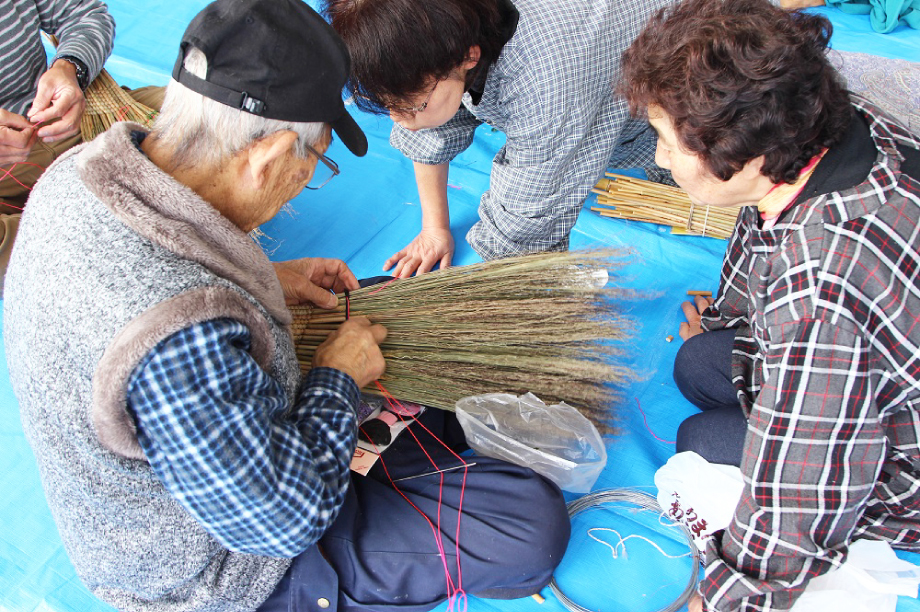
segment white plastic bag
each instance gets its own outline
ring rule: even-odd
[[[654,481],[658,491],[657,500],[664,512],[674,521],[683,523],[693,533],[696,546],[701,552],[705,551],[706,541],[711,534],[728,526],[741,495],[743,487],[741,472],[737,467],[710,463],[694,452],[682,452],[674,455],[655,474]]]
[[[895,612],[898,594],[916,598],[920,575],[920,568],[898,558],[887,542],[856,540],[849,546],[847,558],[842,566],[810,581],[790,612]],[[741,470],[733,466],[712,464],[693,452],[676,453],[655,475],[659,505],[670,518],[685,523],[694,535],[697,547],[704,552],[707,537],[730,524],[743,489]]]
[[[895,612],[897,605],[897,596],[901,595],[916,598],[920,581],[920,568],[908,562],[898,558],[887,542],[863,540],[856,540],[849,546],[847,558],[842,566],[810,581],[805,590],[789,612],[824,612],[831,609],[840,612]]]
[[[530,468],[556,483],[561,489],[576,493],[588,493],[606,464],[606,448],[600,435],[592,423],[574,408],[564,403],[548,406],[531,393],[519,397],[508,394],[488,394],[463,398],[456,403],[456,414],[471,448],[481,455],[497,458]]]

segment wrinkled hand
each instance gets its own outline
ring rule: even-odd
[[[679,335],[685,341],[691,337],[703,332],[704,331],[701,327],[701,315],[714,301],[712,297],[696,295],[693,302],[682,302],[681,308],[688,322],[681,323],[679,329]]]
[[[359,288],[358,280],[343,261],[337,259],[315,258],[304,258],[273,263],[285,297],[286,304],[293,305],[308,303],[327,309],[335,308],[338,302],[337,296],[332,291],[340,293],[346,289],[355,290]]]
[[[32,148],[37,140],[37,133],[31,123],[23,116],[0,109],[0,167],[26,161]]]
[[[367,317],[355,316],[346,321],[321,344],[317,348],[312,361],[312,367],[329,367],[337,369],[351,376],[360,389],[378,378],[385,372],[385,361],[379,347],[388,334],[384,326],[377,324],[372,325]]]
[[[384,272],[396,266],[391,275],[398,278],[409,278],[415,273],[424,273],[429,271],[438,263],[442,269],[450,267],[454,248],[454,240],[448,228],[431,228],[422,230],[411,243],[388,259],[383,266]]]
[[[39,78],[37,93],[28,114],[29,120],[36,124],[46,124],[39,128],[38,135],[45,142],[55,142],[79,133],[81,119],[86,105],[85,97],[79,86],[73,64],[64,60],[58,60]]]
[[[688,603],[688,612],[704,612],[705,608],[704,607],[702,598],[698,593],[694,593],[691,597]]]

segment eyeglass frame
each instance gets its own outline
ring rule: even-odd
[[[319,152],[311,146],[307,144],[304,144],[305,148],[311,153],[317,157],[318,161],[323,163],[328,168],[332,171],[332,175],[330,176],[318,186],[314,187],[309,185],[310,184],[305,185],[305,189],[318,190],[327,184],[340,173],[337,163],[323,154]]]
[[[428,95],[422,104],[416,107],[401,107],[389,106],[385,107],[391,112],[394,112],[398,114],[412,114],[413,116],[417,114],[425,111],[432,97],[434,92],[438,86],[444,79],[438,79],[430,91]]]

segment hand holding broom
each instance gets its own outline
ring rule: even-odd
[[[383,325],[373,324],[364,316],[350,318],[333,331],[323,343],[318,346],[312,360],[312,367],[329,367],[337,369],[351,376],[360,388],[365,386],[378,379],[385,372],[385,361],[379,346],[387,337],[387,330]]]
[[[623,354],[617,344],[628,338],[635,323],[620,313],[618,303],[634,294],[608,282],[608,270],[623,265],[625,253],[613,249],[529,255],[446,269],[405,279],[397,279],[351,292],[348,302],[328,311],[302,306],[291,308],[293,318],[292,333],[302,370],[318,364],[314,357],[326,339],[337,332],[342,321],[364,315],[372,322],[385,325],[388,331],[380,347],[386,362],[386,374],[380,379],[384,388],[396,398],[452,411],[460,398],[488,393],[533,393],[546,402],[563,401],[579,409],[603,431],[612,431],[619,387],[637,378],[619,359]],[[381,393],[377,388],[367,388],[366,393]]]

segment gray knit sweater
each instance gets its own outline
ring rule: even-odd
[[[290,316],[271,264],[256,244],[204,201],[153,165],[135,145],[130,133],[140,126],[121,123],[102,136],[59,159],[38,182],[24,215],[8,272],[4,305],[4,333],[11,380],[20,405],[25,433],[35,453],[48,502],[66,548],[79,576],[95,595],[122,610],[167,612],[255,610],[274,589],[291,560],[230,552],[204,530],[168,493],[143,457],[126,404],[126,387],[133,368],[159,341],[192,323],[225,316],[246,323],[252,335],[252,354],[262,367],[282,382],[293,400],[300,376],[288,328]]]

